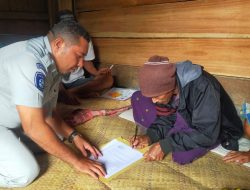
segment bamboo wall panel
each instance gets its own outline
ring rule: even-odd
[[[18,11],[27,12],[46,12],[47,10],[47,1],[43,0],[0,0],[0,11],[5,11],[20,12]]]
[[[28,2],[26,6],[27,7],[27,11],[35,12],[37,13],[42,12],[46,12],[48,11],[48,7],[47,2],[46,0],[28,0]],[[21,0],[17,0],[19,1]]]
[[[72,0],[58,0],[58,10],[67,10],[65,9],[73,11],[73,5]]]
[[[17,12],[20,11],[29,11],[28,8],[28,0],[20,0],[22,1],[16,0],[12,0],[8,1],[10,11],[14,11],[12,12],[17,11]]]
[[[137,66],[141,65],[151,56],[156,54],[161,55],[168,56],[171,62],[183,61],[188,59],[196,63],[202,65],[211,73],[220,75],[242,77],[250,78],[250,55],[249,51],[250,45],[250,39],[146,39],[121,39],[99,38],[94,38],[94,42],[97,56],[101,63],[115,64]]]
[[[186,0],[125,0],[104,0],[106,1],[100,0],[76,0],[76,6],[79,12],[80,11],[98,10],[107,9],[121,7],[125,7],[143,5],[157,4],[166,3],[174,3],[184,1],[188,1]]]
[[[145,37],[161,37],[161,35],[166,36],[166,34],[175,34],[177,38],[179,34],[186,34],[187,38],[189,33],[193,37],[196,33],[200,38],[204,32],[206,37],[217,38],[217,34],[228,34],[223,36],[226,38],[233,34],[242,34],[245,38],[244,34],[249,34],[245,37],[249,38],[250,30],[250,1],[246,0],[219,0],[201,1],[195,0],[197,1],[190,1],[174,3],[169,3],[123,8],[111,9],[99,11],[91,11],[79,13],[78,18],[80,23],[87,28],[87,29],[93,37],[133,37],[133,34],[139,33],[141,36],[146,35]],[[151,36],[146,34],[151,34]]]
[[[13,15],[13,12],[9,12],[5,11],[7,12],[0,12],[0,18],[15,20],[39,20],[43,21],[42,20],[46,21],[50,18],[48,18],[48,14],[47,13],[28,12],[15,12]]]
[[[9,3],[5,0],[0,0],[0,11],[9,11]]]
[[[48,21],[36,21],[18,20],[0,20],[0,26],[4,26],[5,27],[0,27],[0,33],[3,34],[14,34],[31,35],[46,35],[49,29],[49,26]]]
[[[39,0],[0,0],[0,33],[9,34],[14,34],[37,35],[42,35],[46,34],[49,28],[48,2],[52,2],[51,1]]]

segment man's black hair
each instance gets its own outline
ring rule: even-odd
[[[57,13],[56,18],[56,23],[57,23],[64,20],[64,21],[67,20],[73,20],[77,22],[77,20],[75,16],[72,11],[65,9],[67,10],[62,10]]]
[[[76,42],[80,39],[77,39],[81,36],[89,42],[90,41],[90,37],[87,31],[80,25],[79,24],[76,19],[72,12],[68,10],[61,10],[63,11],[59,11],[57,15],[57,22],[53,27],[51,30],[51,31],[54,36],[54,37],[58,37],[60,35],[66,37],[68,37],[71,42]]]
[[[85,39],[89,42],[90,41],[90,37],[87,31],[81,26],[76,22],[71,20],[66,20],[68,21],[61,21],[53,26],[51,30],[52,33],[54,37],[58,37],[61,36],[65,38],[68,38],[70,43],[75,43],[79,42],[79,37],[83,37]]]

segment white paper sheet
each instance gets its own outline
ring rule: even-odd
[[[128,109],[130,110],[127,110],[121,113],[119,116],[120,117],[133,122],[135,123],[135,121],[133,115],[133,109]],[[148,129],[144,127],[138,124],[137,123],[138,128],[137,131],[137,135],[145,135],[147,130]]]
[[[120,117],[130,121],[135,122],[134,119],[133,115],[133,111],[134,110],[130,109],[128,110],[127,110],[121,113],[119,116]]]
[[[97,161],[101,162],[105,167],[107,174],[104,178],[108,178],[120,171],[124,169],[135,162],[139,160],[143,157],[143,153],[142,153],[126,144],[115,139],[106,144],[103,148],[102,146],[101,151],[103,155],[104,156],[99,157]],[[94,157],[90,158],[93,159],[93,158]]]
[[[136,89],[122,88],[112,87],[114,88],[112,88],[101,96],[101,97],[117,100],[126,100],[130,98],[135,91],[137,91]]]

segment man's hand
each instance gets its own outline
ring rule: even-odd
[[[248,152],[232,151],[230,151],[223,159],[224,161],[228,163],[233,162],[235,162],[241,164],[250,162],[250,151]]]
[[[96,161],[91,160],[87,158],[81,158],[81,160],[80,158],[76,164],[74,164],[74,165],[77,170],[81,172],[86,173],[93,177],[93,178],[98,179],[99,177],[103,177],[107,174],[106,173],[104,169],[102,164]]]
[[[51,154],[70,164],[75,167],[79,171],[87,173],[93,177],[97,178],[106,174],[101,163],[96,162],[84,157],[79,158],[79,156],[73,151],[63,143],[59,140],[55,132],[65,137],[69,135],[72,130],[57,114],[56,112],[53,112],[53,118],[49,118],[45,121],[44,115],[44,111],[40,108],[35,108],[18,105],[17,107],[24,131],[31,139],[46,151]],[[90,151],[96,159],[101,153],[97,149],[89,144],[89,143],[79,136],[76,136],[73,141],[76,145],[83,153],[83,154],[87,155],[86,150]]]
[[[165,154],[162,150],[159,142],[154,144],[153,144],[151,148],[144,154],[144,158],[148,161],[155,161],[153,160],[159,161],[163,159],[165,155]]]
[[[88,156],[87,151],[88,151],[93,155],[95,159],[98,159],[99,156],[102,156],[101,152],[95,147],[89,144],[86,140],[81,137],[82,136],[77,135],[74,139],[73,141],[76,147],[80,150],[83,155],[83,156],[87,157]]]
[[[143,148],[147,146],[149,146],[150,142],[150,138],[146,135],[139,135],[135,137],[134,136],[130,138],[130,144],[131,144],[133,148],[137,148],[139,149]]]
[[[89,151],[94,157],[96,159],[100,156],[102,156],[101,152],[95,147],[91,145],[84,139],[81,136],[77,135],[73,140],[74,143],[76,147],[80,150],[84,157],[85,158],[81,158],[78,163],[74,165],[76,169],[80,171],[88,174],[94,178],[97,179],[100,177],[104,177],[106,174],[106,173],[102,164],[96,161],[90,160],[91,159],[87,158],[88,154],[87,151]]]
[[[111,70],[108,68],[100,68],[98,71],[98,75],[111,75]]]

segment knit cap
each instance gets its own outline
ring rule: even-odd
[[[156,55],[149,58],[148,62],[147,62],[140,68],[139,73],[139,85],[143,96],[148,97],[154,97],[162,95],[173,90],[174,90],[176,83],[176,67],[174,63],[170,63],[168,58],[166,57]]]

